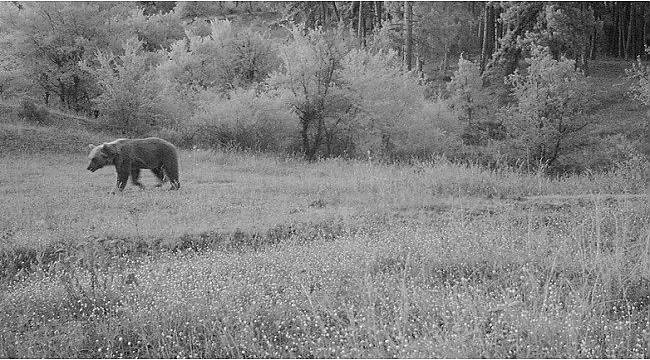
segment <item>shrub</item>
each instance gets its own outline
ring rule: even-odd
[[[237,87],[247,87],[266,78],[271,71],[276,68],[278,62],[272,42],[258,33],[250,29],[246,29],[239,31],[233,27],[231,22],[227,20],[216,20],[210,23],[210,33],[206,36],[199,36],[203,31],[195,31],[198,35],[190,34],[188,38],[174,43],[167,54],[169,61],[161,63],[161,73],[180,85],[200,90],[212,89],[226,93]]]
[[[637,62],[629,69],[625,71],[628,78],[633,81],[628,93],[636,100],[647,106],[650,106],[650,83],[649,79],[650,73],[650,66],[645,66],[639,57],[637,57]],[[650,47],[646,51],[650,53]]]
[[[326,32],[321,29],[305,29],[295,26],[292,31],[293,39],[279,49],[279,56],[283,64],[282,70],[274,73],[268,78],[268,83],[275,88],[287,94],[286,100],[289,107],[295,111],[299,120],[300,135],[302,142],[302,151],[307,160],[314,160],[321,151],[328,133],[333,134],[337,132],[339,124],[345,120],[346,100],[341,88],[340,69],[340,62],[347,50],[347,43],[342,29]]]
[[[447,89],[450,94],[449,106],[458,116],[460,120],[468,124],[474,123],[477,117],[477,112],[483,107],[480,101],[480,93],[482,89],[482,80],[479,65],[465,59],[461,56],[458,61],[458,68],[454,73],[451,80],[447,85]]]
[[[29,123],[39,125],[49,125],[51,122],[51,118],[49,112],[47,108],[36,105],[32,100],[28,99],[23,99],[18,113],[18,117]]]
[[[204,94],[201,108],[193,117],[188,127],[193,128],[196,144],[213,148],[230,147],[263,151],[280,151],[289,149],[297,139],[296,118],[284,105],[280,94],[272,92],[258,94],[255,89],[239,89],[230,93],[229,99],[219,99],[217,95]]]
[[[593,97],[589,90],[589,86],[582,71],[576,69],[575,61],[564,58],[554,61],[547,48],[533,47],[531,56],[525,60],[529,66],[525,72],[516,71],[506,79],[506,83],[512,86],[512,93],[516,102],[504,110],[505,125],[509,134],[508,148],[512,158],[522,161],[530,167],[540,164],[551,169],[562,155],[574,150],[582,145],[584,139],[580,139],[591,122],[585,113],[593,104]]]
[[[462,126],[455,115],[449,109],[447,102],[443,100],[437,100],[433,101],[426,101],[423,105],[413,116],[410,122],[407,136],[399,148],[397,156],[401,158],[414,158],[427,159],[442,156],[452,159],[458,158],[462,148],[461,134],[462,130]]]
[[[488,93],[489,89],[483,89],[483,81],[481,77],[479,64],[467,60],[460,56],[457,69],[454,73],[451,81],[446,87],[450,95],[450,107],[457,115],[464,127],[462,135],[463,143],[470,146],[486,146],[490,140],[504,140],[506,131],[502,123],[491,115],[495,112],[495,97]]]
[[[192,128],[179,126],[181,127],[173,128],[163,127],[159,129],[152,131],[149,135],[161,138],[166,140],[170,142],[179,148],[188,149],[192,148],[194,145],[195,135]]]
[[[177,119],[173,118],[164,106],[165,102],[161,98],[162,84],[159,79],[156,72],[152,70],[154,60],[152,60],[151,55],[143,51],[141,42],[132,38],[126,41],[124,45],[124,55],[117,56],[110,54],[97,53],[97,59],[100,65],[96,68],[91,68],[85,62],[83,66],[98,79],[98,83],[102,90],[102,94],[93,100],[103,116],[103,122],[108,129],[126,134],[139,136],[147,133],[154,129],[172,125]]]
[[[341,76],[345,84],[345,96],[351,104],[351,116],[356,134],[358,151],[364,153],[368,151],[392,159],[398,154],[410,153],[415,150],[413,144],[422,144],[421,140],[414,141],[415,137],[424,135],[427,131],[425,122],[415,122],[415,116],[421,109],[424,103],[424,89],[413,74],[403,70],[401,62],[395,51],[373,53],[363,50],[352,50],[343,58]]]
[[[146,16],[144,8],[139,8],[131,11],[130,16],[126,21],[126,25],[130,28],[131,32],[137,36],[143,43],[143,48],[147,51],[156,51],[162,49],[169,49],[172,43],[185,37],[185,33],[179,11],[175,10],[165,13],[158,13]]]

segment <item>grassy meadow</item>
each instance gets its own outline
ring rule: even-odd
[[[89,173],[83,142],[62,149],[22,149],[0,152],[0,317],[0,357],[208,357],[213,358],[438,357],[592,357],[649,358],[650,235],[646,169],[632,164],[610,172],[559,178],[452,164],[442,160],[399,165],[333,159],[310,163],[295,159],[241,152],[181,151],[181,191],[156,190],[153,174],[143,173],[144,191],[129,184],[123,194],[109,195],[116,179],[113,167]],[[3,129],[5,145],[16,126]]]

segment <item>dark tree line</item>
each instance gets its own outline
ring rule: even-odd
[[[521,57],[522,39],[529,41],[546,42],[557,57],[563,55],[577,60],[588,71],[588,61],[599,57],[609,57],[632,60],[639,56],[648,57],[644,47],[648,45],[648,24],[650,20],[650,2],[476,2],[449,3],[362,1],[325,2],[296,2],[278,5],[286,18],[305,23],[307,27],[330,27],[342,23],[353,29],[362,45],[368,45],[368,37],[384,26],[396,33],[394,46],[403,57],[406,67],[411,69],[413,62],[433,61],[440,62],[440,68],[446,68],[448,57],[463,54],[480,60],[481,68],[485,69],[489,63],[503,65],[502,72],[511,73]],[[553,38],[553,33],[560,32],[566,39]],[[460,38],[471,40],[464,44],[457,42]],[[537,38],[527,37],[526,32],[536,34]],[[442,51],[430,48],[437,45]]]

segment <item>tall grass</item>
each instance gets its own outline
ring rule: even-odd
[[[363,230],[331,240],[318,239],[305,246],[298,235],[256,252],[191,251],[150,256],[135,264],[128,262],[93,276],[101,264],[76,263],[74,270],[63,268],[55,275],[37,277],[8,289],[2,303],[3,327],[5,342],[0,351],[21,356],[88,357],[545,357],[647,357],[648,321],[647,300],[649,240],[647,209],[626,205],[599,206],[595,211],[579,209],[556,220],[510,213],[475,217],[454,210],[436,227],[379,222]]]
[[[648,357],[650,265],[650,234],[645,175],[633,166],[608,173],[559,178],[457,165],[442,160],[408,165],[392,165],[334,159],[309,164],[295,159],[236,152],[181,151],[181,191],[129,188],[115,197],[107,194],[116,179],[113,168],[87,174],[84,156],[20,153],[0,158],[0,232],[2,269],[0,285],[0,357],[641,357]],[[144,183],[153,183],[153,176],[145,174]]]

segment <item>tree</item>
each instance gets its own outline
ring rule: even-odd
[[[480,53],[479,39],[476,34],[479,22],[478,18],[474,16],[471,3],[422,2],[414,2],[413,7],[413,50],[420,61],[437,61],[441,77],[445,75],[450,57],[458,57],[461,53],[470,54]]]
[[[409,71],[411,70],[412,60],[412,4],[408,1],[404,1],[404,12],[405,10],[404,23],[405,28],[404,35],[404,45],[406,69]]]
[[[494,51],[494,29],[495,21],[494,8],[492,3],[489,2],[484,5],[484,22],[482,43],[481,60],[481,65],[480,67],[481,71],[485,70],[485,67],[489,59]]]
[[[589,86],[583,73],[575,67],[575,61],[562,57],[558,60],[554,59],[549,49],[545,47],[537,46],[532,48],[531,56],[524,61],[528,66],[525,72],[516,71],[507,78],[507,83],[512,86],[512,94],[517,102],[506,109],[506,126],[511,137],[511,143],[518,153],[518,158],[526,160],[527,164],[533,166],[540,162],[551,168],[561,155],[575,148],[579,143],[573,138],[580,134],[590,123],[585,113],[593,104],[592,95],[589,91]]]
[[[502,28],[507,29],[487,66],[488,70],[484,77],[499,82],[500,78],[513,73],[517,67],[520,59],[530,53],[531,49],[537,45],[548,47],[554,59],[558,60],[562,56],[579,61],[583,69],[586,70],[590,40],[595,28],[595,22],[593,9],[580,3],[557,3],[523,2],[519,3],[503,3],[504,9],[500,22]]]
[[[588,52],[590,43],[590,38],[595,28],[595,22],[593,8],[581,5],[554,5],[546,5],[538,20],[536,27],[538,31],[528,32],[522,41],[522,47],[526,48],[530,44],[534,44],[548,47],[554,59],[558,60],[562,56],[576,60],[584,71],[587,71]]]
[[[181,17],[181,9],[175,9],[171,11],[162,13],[156,12],[147,16],[145,8],[132,9],[129,17],[125,19],[125,25],[129,31],[129,35],[135,34],[139,40],[143,41],[144,50],[152,52],[163,49],[169,49],[172,43],[185,38],[185,31]]]
[[[422,108],[424,102],[422,86],[418,84],[418,80],[416,76],[404,70],[402,63],[396,52],[391,50],[374,53],[370,51],[361,49],[350,50],[342,62],[341,77],[345,85],[345,98],[349,99],[350,108],[347,112],[350,116],[359,148],[377,153],[389,158],[393,156],[409,143],[408,139],[417,135],[413,125],[414,114]]]
[[[348,46],[345,40],[345,33],[340,29],[333,31],[324,31],[320,28],[313,30],[295,26],[292,30],[292,41],[285,45],[280,47],[279,54],[284,67],[279,71],[272,74],[268,81],[271,86],[288,92],[288,104],[297,114],[300,121],[302,148],[305,158],[310,161],[315,159],[323,142],[328,120],[337,119],[332,114],[341,108],[338,104],[341,94],[340,89],[341,85],[339,76],[340,62],[346,52]]]
[[[15,47],[14,38],[6,34],[0,34],[0,97],[5,99],[13,95],[21,94],[27,91],[31,84],[29,82],[26,76],[22,61],[16,54],[17,54]]]
[[[113,131],[117,130],[129,135],[138,136],[146,134],[153,129],[168,125],[175,121],[166,110],[160,96],[162,87],[150,61],[150,55],[143,51],[143,42],[131,37],[124,44],[123,56],[98,52],[97,57],[98,66],[94,67],[89,66],[87,61],[81,64],[84,70],[90,73],[96,78],[102,94],[93,100],[102,114],[107,126]]]
[[[7,28],[7,33],[13,41],[13,57],[20,59],[24,67],[24,71],[29,81],[36,85],[34,91],[40,93],[46,104],[53,100],[51,95],[56,95],[60,106],[76,111],[90,111],[91,104],[90,99],[98,93],[90,75],[79,68],[78,62],[94,56],[94,49],[114,50],[119,47],[118,39],[124,35],[126,31],[121,20],[128,14],[128,5],[108,3],[22,3],[22,8],[10,9],[1,12],[2,22]]]
[[[247,87],[254,83],[264,80],[272,70],[276,69],[278,61],[273,43],[258,33],[248,29],[237,31],[229,20],[215,20],[210,23],[210,33],[206,36],[198,36],[190,33],[187,40],[181,40],[173,44],[166,54],[169,60],[160,65],[163,76],[167,76],[180,85],[199,90],[214,89],[226,93],[236,87]]]
[[[474,63],[465,59],[461,56],[458,62],[458,68],[454,73],[451,82],[448,83],[447,88],[450,94],[450,106],[458,115],[459,119],[468,125],[472,123],[475,119],[478,111],[482,108],[480,101],[480,95],[482,88],[482,80],[480,74],[480,68]]]

